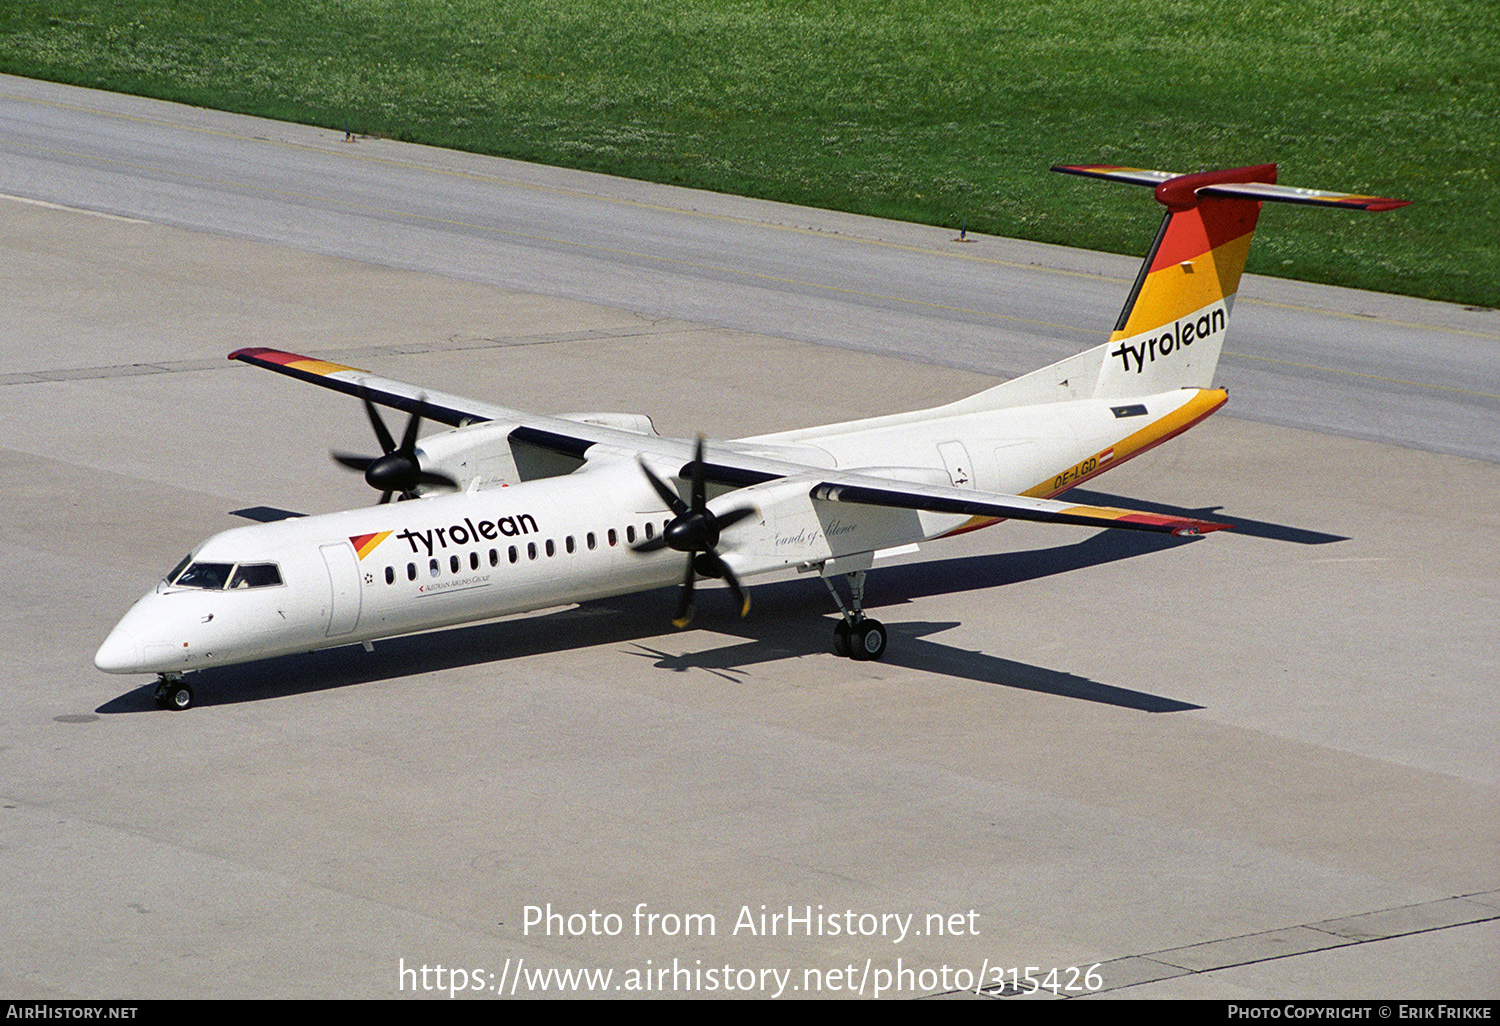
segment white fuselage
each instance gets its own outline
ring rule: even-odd
[[[164,581],[134,605],[99,649],[95,665],[108,672],[169,674],[354,643],[675,584],[684,574],[687,556],[669,549],[641,555],[630,546],[658,534],[672,517],[631,456],[611,453],[570,474],[239,528],[215,535],[193,551],[192,564],[275,566],[279,582],[268,586],[191,588]],[[909,481],[921,479],[990,491],[1051,495],[1105,468],[1086,461],[1142,425],[1162,423],[1198,395],[1191,389],[1146,398],[1150,413],[1121,420],[1104,400],[1084,400],[977,411],[951,407],[741,440],[725,448],[770,459],[795,453],[798,473],[732,491],[711,501],[713,508],[753,505],[758,513],[730,528],[724,560],[740,576],[829,561],[942,536],[967,524],[966,516],[817,501],[808,494],[819,464]]]

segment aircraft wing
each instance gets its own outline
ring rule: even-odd
[[[269,348],[244,348],[229,354],[229,358],[349,395],[368,398],[372,402],[413,414],[422,402],[424,417],[455,427],[496,419],[505,419],[516,412],[501,407],[430,390],[374,375],[367,371],[315,358]]]
[[[244,348],[231,353],[228,358],[411,414],[421,409],[423,418],[456,427],[492,421],[513,424],[511,439],[581,459],[586,450],[596,444],[618,445],[644,442],[647,436],[580,421],[549,417],[426,388],[372,374],[365,370],[271,348]],[[691,451],[690,442],[651,438],[662,444],[642,446],[650,451],[678,454]]]
[[[227,358],[414,415],[420,407],[423,418],[455,427],[487,422],[511,426],[507,436],[513,442],[581,460],[596,446],[611,456],[648,456],[665,464],[681,466],[674,475],[685,480],[692,474],[694,441],[646,434],[576,419],[543,415],[459,396],[372,374],[366,370],[272,348],[256,347],[233,351]],[[811,469],[798,460],[794,447],[785,447],[788,459],[779,460],[721,450],[723,457],[705,462],[706,479],[723,487],[737,488],[804,473]]]
[[[955,530],[962,531],[1004,519],[1094,527],[1137,530],[1191,536],[1231,528],[1230,524],[1109,507],[1081,505],[1062,501],[984,492],[963,488],[890,480],[853,473],[832,475],[811,488],[811,497],[819,501],[854,503],[969,516],[974,521]]]
[[[794,459],[736,452],[730,447],[720,447],[702,467],[705,480],[734,489],[787,478],[812,479],[809,493],[814,500],[863,504],[969,516],[975,521],[960,530],[1001,519],[1010,519],[1189,535],[1221,530],[1231,525],[1194,519],[914,482],[807,465]],[[419,387],[332,362],[268,348],[246,348],[231,353],[229,358],[410,413],[422,405],[424,417],[456,427],[488,421],[514,424],[510,438],[581,459],[597,444],[684,463],[675,475],[686,481],[694,475],[691,441],[635,434],[604,426],[526,412]]]

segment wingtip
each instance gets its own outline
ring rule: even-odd
[[[1171,533],[1176,537],[1194,537],[1223,530],[1234,530],[1234,525],[1226,523],[1198,521],[1175,528]]]

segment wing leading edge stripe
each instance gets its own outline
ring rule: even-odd
[[[348,395],[358,397],[411,414],[420,408],[424,418],[455,427],[482,422],[490,419],[470,412],[423,400],[420,395],[409,395],[387,389],[370,382],[383,380],[364,370],[268,348],[244,348],[229,354],[228,358]],[[340,375],[371,375],[362,379],[353,379]]]

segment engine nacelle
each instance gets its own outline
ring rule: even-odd
[[[527,481],[570,474],[583,464],[578,458],[511,438],[519,423],[504,421],[485,421],[424,437],[417,449],[422,468],[447,474],[455,479],[461,489],[503,487]],[[650,417],[639,414],[596,412],[564,414],[559,419],[646,435],[657,435]]]

